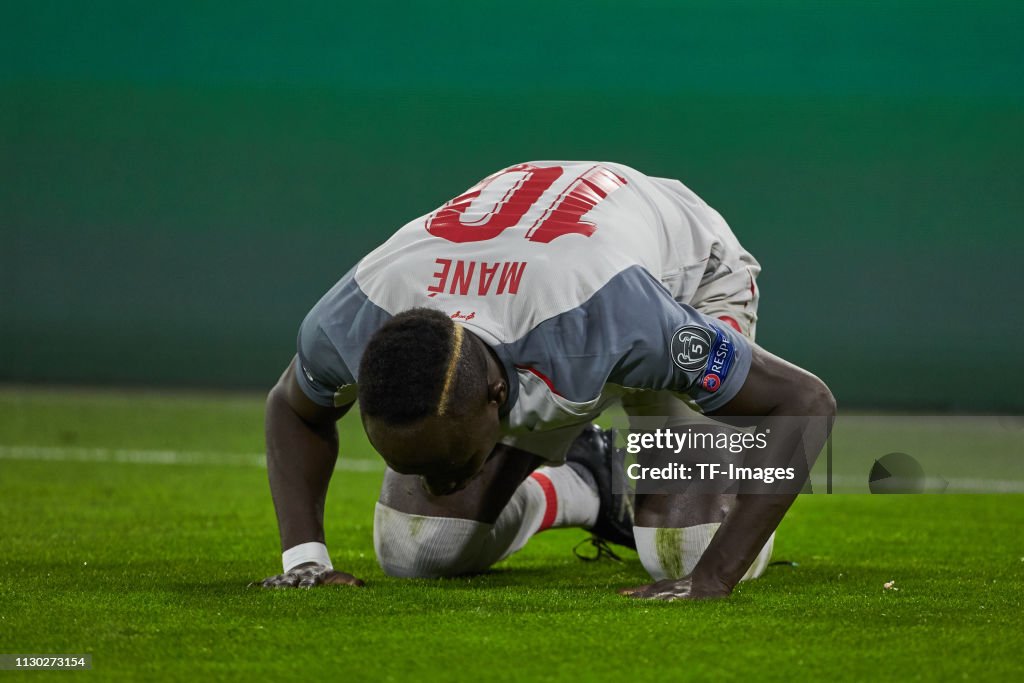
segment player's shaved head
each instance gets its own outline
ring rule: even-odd
[[[415,308],[397,315],[377,331],[368,344],[361,359],[359,373],[359,403],[364,415],[394,426],[407,425],[434,415],[460,416],[486,392],[486,363],[483,352],[466,331],[441,312],[433,309]]]
[[[418,308],[397,315],[377,332],[368,345],[361,360],[359,378],[359,398],[362,419],[370,442],[392,468],[401,473],[422,475],[433,493],[447,493],[462,487],[479,470],[497,441],[500,427],[497,411],[507,398],[507,383],[500,366],[480,339],[437,310]]]

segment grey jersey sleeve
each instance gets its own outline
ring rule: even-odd
[[[674,391],[688,393],[705,412],[713,412],[731,400],[743,385],[750,368],[751,350],[750,342],[732,327],[704,315],[688,305],[675,301],[668,292],[645,271],[641,271],[646,277],[633,282],[635,295],[634,303],[624,307],[617,326],[631,342],[610,373],[608,381],[625,387]]]
[[[523,339],[507,346],[506,350],[517,366],[542,375],[555,395],[578,404],[593,401],[609,383],[631,389],[672,391],[691,395],[705,412],[712,412],[728,402],[744,383],[750,365],[751,349],[749,342],[731,327],[705,316],[689,306],[675,301],[665,287],[643,268],[638,266],[620,272],[583,304],[540,323]]]
[[[332,407],[348,403],[346,393],[355,394],[355,378],[319,323],[318,317],[311,313],[304,321],[300,328],[297,341],[297,350],[295,376],[304,393],[313,401],[321,406]],[[336,396],[344,402],[336,404]],[[353,390],[346,392],[345,388],[350,386]]]
[[[310,399],[322,406],[340,406],[349,404],[356,400],[359,363],[366,344],[376,330],[391,317],[369,300],[354,280],[354,267],[333,286],[308,313],[299,330],[297,342],[297,366],[294,371],[299,385]]]

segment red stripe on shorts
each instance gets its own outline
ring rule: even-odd
[[[538,532],[548,529],[553,525],[557,514],[558,504],[555,488],[550,478],[543,474],[535,472],[530,475],[541,487],[545,496],[546,507]]]
[[[732,327],[742,334],[743,332],[739,325],[737,321],[730,317],[726,316],[720,316],[719,319]]]

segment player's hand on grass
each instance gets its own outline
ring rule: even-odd
[[[362,580],[344,572],[336,571],[325,566],[314,563],[306,563],[281,574],[264,579],[259,585],[265,588],[310,588],[326,585],[348,585],[361,587],[365,585]]]
[[[668,601],[681,600],[697,600],[723,598],[730,596],[731,590],[722,584],[715,582],[706,582],[694,581],[692,575],[678,579],[665,579],[650,584],[629,588],[620,589],[619,593],[629,597],[641,599],[652,599]]]

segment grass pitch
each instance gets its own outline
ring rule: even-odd
[[[1018,495],[802,496],[780,527],[774,557],[797,561],[797,567],[771,567],[764,578],[741,586],[729,601],[667,604],[622,599],[613,590],[647,581],[636,555],[625,551],[624,562],[579,562],[569,549],[586,534],[577,530],[548,531],[485,576],[445,580],[397,580],[383,576],[373,557],[371,520],[382,469],[352,415],[342,421],[343,454],[328,499],[327,534],[335,565],[368,581],[365,589],[337,587],[307,591],[267,591],[246,585],[280,569],[276,527],[262,460],[262,402],[261,397],[0,390],[0,654],[93,654],[92,672],[0,672],[0,679],[93,677],[105,680],[537,680],[834,679],[1016,679],[1024,666],[1021,644],[1021,589],[1024,570],[1024,498]],[[893,579],[898,591],[882,588]]]

